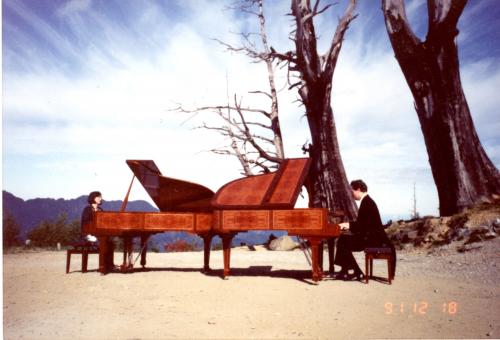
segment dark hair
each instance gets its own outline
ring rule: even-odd
[[[102,196],[102,194],[98,191],[94,191],[92,192],[88,195],[88,199],[87,200],[89,204],[91,204],[95,203],[95,198],[98,197]]]
[[[358,188],[361,192],[365,192],[364,193],[368,191],[368,187],[367,187],[366,183],[359,179],[357,180],[352,180],[350,184],[352,189],[354,190],[358,190]]]

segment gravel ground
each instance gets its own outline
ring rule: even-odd
[[[79,273],[80,258],[74,257],[70,274],[65,274],[66,252],[47,251],[6,254],[3,259],[3,334],[5,339],[232,339],[249,339],[412,338],[500,338],[499,238],[472,245],[479,247],[461,254],[456,251],[458,244],[452,244],[432,250],[407,250],[398,252],[398,266],[395,280],[391,286],[379,278],[368,283],[339,281],[328,278],[315,285],[309,278],[310,271],[301,251],[273,252],[260,249],[252,252],[242,248],[233,250],[231,259],[232,277],[222,280],[222,252],[213,250],[211,257],[212,273],[205,275],[200,272],[203,260],[202,252],[148,254],[148,270],[126,274],[114,273],[103,276],[96,272],[97,256],[89,257],[89,273]],[[384,278],[387,273],[385,261],[375,261],[374,274]],[[356,258],[363,269],[364,255],[358,252]]]

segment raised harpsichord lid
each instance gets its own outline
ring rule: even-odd
[[[199,184],[163,176],[153,160],[127,160],[126,162],[134,174],[138,179],[158,207],[160,211],[190,211],[194,212],[203,211],[211,211],[212,209],[210,202],[214,195],[213,191]]]
[[[310,163],[310,158],[294,158],[283,160],[278,170],[272,173],[247,177],[235,180],[228,183],[219,189],[212,200],[212,204],[215,209],[287,209],[293,208],[309,171]]]

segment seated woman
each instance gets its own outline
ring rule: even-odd
[[[337,249],[334,263],[342,267],[336,278],[347,280],[357,279],[359,280],[363,278],[363,274],[356,261],[352,253],[354,251],[361,251],[368,247],[377,247],[388,246],[392,248],[393,264],[393,272],[395,272],[395,262],[396,264],[395,250],[387,236],[382,225],[380,214],[376,204],[367,192],[367,185],[361,180],[355,180],[350,183],[354,199],[361,202],[356,222],[340,223],[342,231],[350,231],[340,235],[337,244]],[[349,273],[351,269],[354,273]]]
[[[98,191],[92,191],[88,196],[88,206],[86,206],[82,212],[81,221],[81,230],[83,242],[97,245],[97,237],[94,236],[85,232],[85,226],[92,223],[93,219],[94,213],[103,210],[100,206],[102,203],[102,194]],[[113,262],[114,254],[114,243],[110,238],[106,239],[107,244],[105,257],[106,267],[111,270],[116,269],[116,267]]]
[[[84,241],[91,242],[97,242],[97,238],[90,234],[85,235],[84,227],[89,224],[92,223],[93,219],[94,212],[101,211],[103,210],[100,206],[102,202],[102,194],[98,191],[92,191],[88,196],[87,201],[89,205],[85,207],[82,213],[81,218],[81,231]]]

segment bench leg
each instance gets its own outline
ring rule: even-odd
[[[369,278],[369,258],[366,254],[365,256],[365,284],[368,284]]]
[[[392,269],[392,263],[391,258],[389,258],[387,259],[388,267],[388,278],[389,284],[391,284],[392,278],[392,272],[391,267]]]

